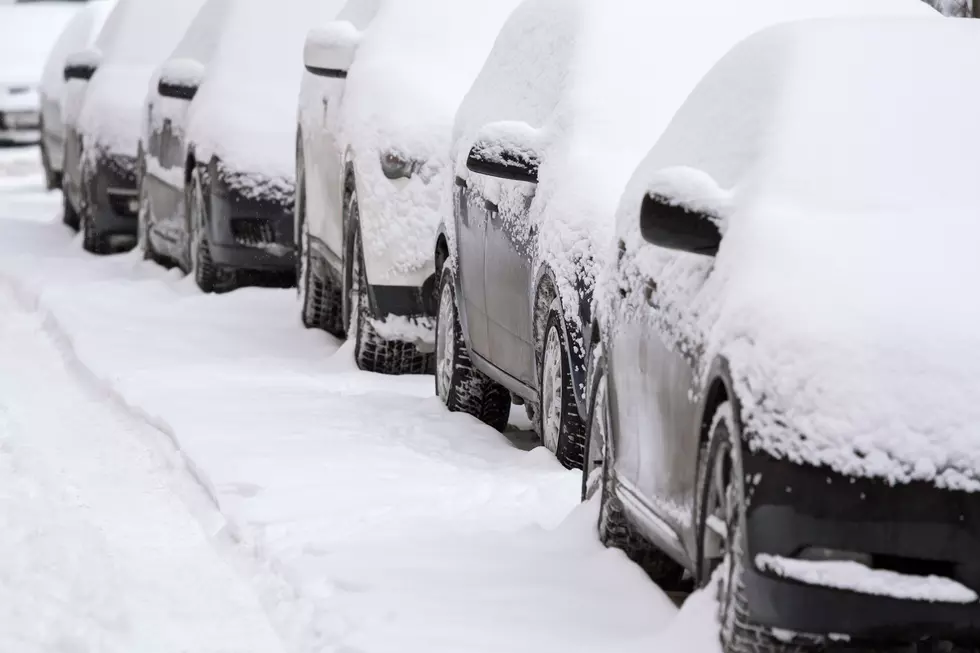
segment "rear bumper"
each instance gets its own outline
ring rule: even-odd
[[[237,269],[271,272],[294,272],[296,263],[294,235],[294,221],[292,207],[272,200],[247,198],[232,192],[224,194],[211,193],[211,213],[208,228],[212,257],[217,264]]]
[[[826,469],[792,464],[763,454],[745,452],[745,468],[750,504],[747,515],[748,553],[743,577],[751,622],[766,627],[816,635],[847,635],[852,642],[907,642],[922,639],[980,642],[980,602],[962,603],[895,598],[862,591],[837,589],[783,577],[758,569],[755,563],[758,553],[796,559],[808,546],[858,554],[869,557],[871,567],[916,578],[935,576],[951,579],[980,594],[980,494],[941,490],[924,482],[891,487],[884,481],[846,477]]]
[[[41,137],[40,120],[40,112],[34,109],[22,109],[14,110],[6,109],[0,111],[0,142],[16,144],[34,144],[40,142]]]

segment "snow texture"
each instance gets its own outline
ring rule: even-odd
[[[74,622],[86,638],[106,633],[108,644],[95,640],[88,650],[251,651],[261,645],[261,616],[230,603],[220,605],[247,623],[227,631],[227,646],[191,643],[226,622],[185,613],[220,595],[200,589],[221,567],[217,562],[199,570],[197,554],[184,569],[169,540],[181,531],[171,524],[172,510],[141,502],[147,490],[169,480],[116,450],[146,433],[190,484],[207,495],[204,530],[257,592],[287,651],[511,653],[678,650],[719,653],[712,590],[694,595],[680,612],[620,551],[604,549],[595,536],[597,504],[578,505],[579,475],[563,469],[543,447],[527,451],[528,434],[510,430],[505,436],[465,415],[448,413],[432,392],[432,377],[386,377],[357,371],[350,346],[297,324],[294,291],[251,288],[220,296],[202,295],[188,278],[142,261],[137,254],[99,258],[83,253],[79,240],[59,224],[60,194],[43,194],[36,148],[0,154],[0,293],[10,290],[35,317],[9,321],[16,311],[1,304],[0,353],[24,362],[0,372],[0,396],[21,407],[16,448],[46,446],[50,437],[72,454],[49,459],[54,463],[101,462],[78,490],[123,487],[92,507],[109,533],[130,523],[128,513],[101,509],[107,503],[133,505],[131,530],[153,534],[161,566],[129,570],[130,558],[103,548],[98,535],[55,508],[16,514],[24,519],[42,519],[73,548],[36,549],[15,569],[37,575],[38,596],[53,596],[71,576],[51,573],[45,563],[84,549],[75,567],[80,597]],[[149,610],[164,605],[157,622],[143,622],[144,611],[129,612],[129,632],[111,630],[120,605],[136,609],[144,599]],[[45,614],[27,610],[17,625],[44,634]],[[52,341],[73,375],[48,375]],[[147,576],[158,577],[166,592],[144,596],[136,591]],[[167,620],[172,613],[194,627],[184,633]],[[152,627],[182,640],[154,639]],[[23,482],[49,478],[31,468]],[[26,487],[23,497],[49,498]],[[3,601],[0,609],[16,609],[19,601]],[[107,578],[105,586],[83,582]],[[79,382],[91,391],[79,397]]]
[[[355,60],[348,74],[337,125],[339,155],[350,152],[356,176],[366,272],[371,283],[402,285],[427,276],[434,271],[433,250],[439,221],[451,216],[453,170],[449,158],[454,114],[491,48],[499,29],[518,0],[373,0],[369,2],[351,1],[339,18],[365,25],[359,39]],[[390,152],[419,164],[411,179],[392,182],[383,175],[380,158]],[[318,105],[305,110],[323,110]]]
[[[750,0],[738,3],[715,0],[696,2],[613,0],[525,0],[505,24],[485,65],[457,114],[454,135],[455,172],[498,205],[503,220],[528,213],[512,228],[536,266],[547,265],[555,274],[567,320],[579,323],[577,287],[590,291],[613,238],[616,208],[632,173],[701,77],[736,42],[767,25],[799,17],[868,12],[934,12],[918,0],[874,1]],[[540,166],[537,187],[473,175],[465,168],[466,156],[484,125],[501,121],[522,122],[521,132],[535,131]]]
[[[85,140],[85,151],[89,155],[100,148],[122,156],[136,157],[141,129],[141,112],[154,71],[176,45],[204,0],[118,0],[95,42],[94,50],[100,54],[100,64],[96,73],[88,83],[78,117],[78,127]]]
[[[873,569],[860,563],[851,561],[808,561],[766,554],[758,554],[754,560],[761,571],[773,573],[781,577],[813,585],[905,600],[966,604],[976,602],[979,598],[976,592],[952,579],[934,576],[913,576],[887,570]]]
[[[18,4],[14,6],[0,6],[0,110],[40,110],[40,99],[39,92],[47,56],[63,30],[78,10],[72,3],[40,3],[36,4]]]
[[[706,366],[720,356],[729,359],[750,446],[795,462],[827,466],[840,473],[902,483],[918,480],[953,489],[980,491],[980,455],[975,426],[980,420],[980,337],[972,327],[980,317],[980,307],[959,285],[980,273],[972,247],[976,198],[972,190],[980,163],[962,154],[980,137],[980,126],[967,122],[934,120],[934,106],[976,106],[968,61],[980,52],[980,24],[973,21],[902,18],[811,20],[767,30],[741,44],[704,79],[640,169],[623,199],[618,224],[626,255],[602,288],[606,304],[622,287],[628,296],[617,321],[638,310],[644,279],[656,279],[662,330],[670,346],[689,346]],[[643,243],[638,230],[639,201],[659,171],[680,166],[697,169],[731,197],[721,249],[715,259],[668,252]],[[950,62],[937,71],[917,58],[906,46],[912,40],[936,44]]]

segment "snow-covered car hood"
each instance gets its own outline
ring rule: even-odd
[[[141,130],[141,112],[153,73],[153,67],[144,65],[103,64],[90,81],[79,117],[79,128],[86,141],[86,149],[90,146],[105,149],[121,156],[136,157]]]
[[[212,61],[207,65],[205,76],[192,104],[188,118],[188,136],[202,161],[216,154],[228,168],[260,178],[281,180],[291,185],[295,176],[296,100],[301,86],[304,37],[310,26],[322,24],[335,16],[341,5],[341,0],[291,0],[274,4],[261,0],[236,0],[236,4],[229,8]],[[263,48],[253,47],[257,39],[265,43]]]
[[[457,114],[453,147],[456,173],[494,198],[499,184],[493,179],[468,174],[466,158],[482,126],[499,121],[521,121],[530,125],[541,165],[528,216],[537,233],[540,261],[554,270],[568,319],[578,322],[578,287],[593,288],[603,255],[613,240],[616,210],[626,184],[640,162],[699,80],[734,44],[760,28],[801,17],[857,13],[940,15],[918,0],[831,0],[825,3],[808,0],[749,0],[740,3],[712,0],[690,3],[661,0],[638,2],[634,0],[525,0],[504,27],[481,73]],[[501,207],[509,200],[500,196]],[[522,204],[524,195],[513,200]]]
[[[430,266],[438,221],[451,217],[451,193],[452,171],[449,158],[454,114],[491,48],[500,27],[519,0],[379,0],[374,17],[364,31],[347,78],[338,130],[341,152],[353,150],[359,189],[370,189],[370,193],[362,193],[362,235],[371,245],[371,259],[367,263],[371,276],[414,272]],[[388,151],[419,162],[421,166],[404,187],[397,187],[383,176],[379,157]],[[370,267],[374,259],[389,261],[392,269],[375,272]]]
[[[751,446],[795,462],[823,465],[849,475],[881,478],[890,482],[933,481],[939,486],[980,491],[980,306],[972,285],[980,276],[978,204],[974,181],[980,176],[980,124],[933,120],[935,106],[953,106],[967,114],[980,109],[980,97],[971,81],[980,51],[980,25],[966,20],[877,19],[805,21],[768,30],[737,46],[694,92],[630,183],[619,214],[619,235],[637,258],[618,266],[619,283],[657,280],[659,313],[671,317],[667,331],[703,353],[701,374],[720,356],[728,360]],[[641,243],[638,222],[640,200],[649,189],[712,207],[724,217],[722,246],[714,258],[671,252]],[[907,43],[918,42],[949,64],[938,68],[921,63]],[[617,289],[615,273],[601,286],[606,306]],[[727,106],[742,122],[735,124],[719,106]],[[743,78],[753,93],[732,82]]]

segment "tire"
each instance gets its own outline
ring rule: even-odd
[[[56,172],[51,168],[50,157],[44,142],[43,131],[43,120],[42,122],[42,138],[40,144],[40,151],[45,178],[45,182],[47,190],[55,190],[61,188],[62,182],[62,177],[61,173]]]
[[[823,649],[820,638],[803,636],[787,641],[775,638],[768,629],[754,625],[749,620],[748,605],[742,578],[746,545],[744,475],[742,465],[742,444],[735,428],[732,406],[727,401],[717,408],[711,418],[708,441],[703,449],[698,477],[698,540],[699,576],[702,586],[706,586],[716,571],[720,574],[718,589],[718,616],[722,649],[727,653],[810,653]],[[726,527],[723,535],[708,526],[708,515],[724,521]]]
[[[186,203],[191,229],[190,239],[191,243],[191,262],[195,281],[200,290],[205,293],[223,293],[235,289],[236,282],[234,273],[215,264],[211,255],[206,226],[206,210],[202,185],[199,172],[195,170],[192,174]]]
[[[82,245],[84,250],[90,253],[98,255],[105,255],[110,253],[108,238],[98,230],[93,217],[91,207],[81,211],[79,218],[80,222],[80,230],[82,234]]]
[[[63,189],[63,211],[62,222],[67,226],[76,232],[80,230],[80,219],[79,215],[72,205],[69,199],[67,191]]]
[[[600,497],[600,511],[598,523],[599,538],[604,546],[621,550],[651,578],[664,591],[688,590],[684,568],[645,538],[632,523],[615,491],[615,475],[613,471],[615,453],[608,414],[608,393],[594,392],[589,421],[589,432],[584,453],[584,461],[593,459],[593,451],[597,438],[593,437],[596,427],[604,430],[602,458],[595,456],[599,461],[598,479],[589,484],[590,466],[586,465],[583,471],[583,494],[590,492],[589,498],[597,493]],[[596,390],[607,386],[604,364]]]
[[[351,315],[351,327],[347,337],[355,337],[354,357],[359,370],[390,375],[421,374],[431,373],[435,356],[422,352],[412,343],[399,340],[387,340],[380,335],[371,323],[372,316],[367,293],[367,282],[365,274],[359,227],[356,193],[352,193],[348,205],[348,237],[352,239],[349,253],[347,291]]]
[[[560,305],[556,299],[551,308],[542,346],[541,364],[539,370],[538,432],[544,445],[553,452],[560,463],[568,469],[582,469],[586,434],[586,428],[578,411],[570,367],[566,353],[566,346]]]
[[[440,282],[440,292],[436,328],[436,359],[435,392],[450,411],[466,413],[501,432],[507,427],[512,402],[509,391],[485,375],[473,366],[466,347],[457,313],[453,275],[446,265],[443,269]]]
[[[312,256],[308,225],[306,218],[305,175],[301,150],[297,152],[297,178],[296,211],[299,241],[297,245],[297,286],[300,297],[302,322],[306,328],[314,328],[323,330],[339,338],[345,338],[345,326],[343,318],[343,292],[334,281],[321,278],[312,264]]]

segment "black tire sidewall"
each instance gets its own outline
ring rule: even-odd
[[[458,365],[460,357],[459,344],[461,336],[461,331],[458,319],[454,285],[455,281],[452,272],[446,264],[440,276],[439,293],[439,303],[436,310],[436,334],[439,333],[441,318],[441,303],[446,289],[450,293],[452,310],[452,319],[453,323],[447,332],[447,337],[451,338],[453,350],[452,359],[449,363],[451,367],[451,372],[446,397],[446,405],[452,405],[458,382]],[[435,384],[436,396],[440,397],[439,384],[438,362],[444,348],[439,346],[438,336],[437,334],[436,345],[436,365]]]
[[[589,411],[586,425],[585,440],[583,451],[583,464],[581,490],[581,497],[583,501],[587,500],[589,469],[589,460],[592,454],[592,429],[595,419],[595,414],[598,404],[596,395],[600,384],[606,377],[606,367],[604,357],[600,357],[597,363],[596,370],[593,376],[590,391]],[[611,457],[610,441],[603,441],[604,453],[601,465],[599,494],[601,502],[603,495],[603,490],[607,473],[607,459]],[[608,402],[608,389],[607,387],[606,401]]]

